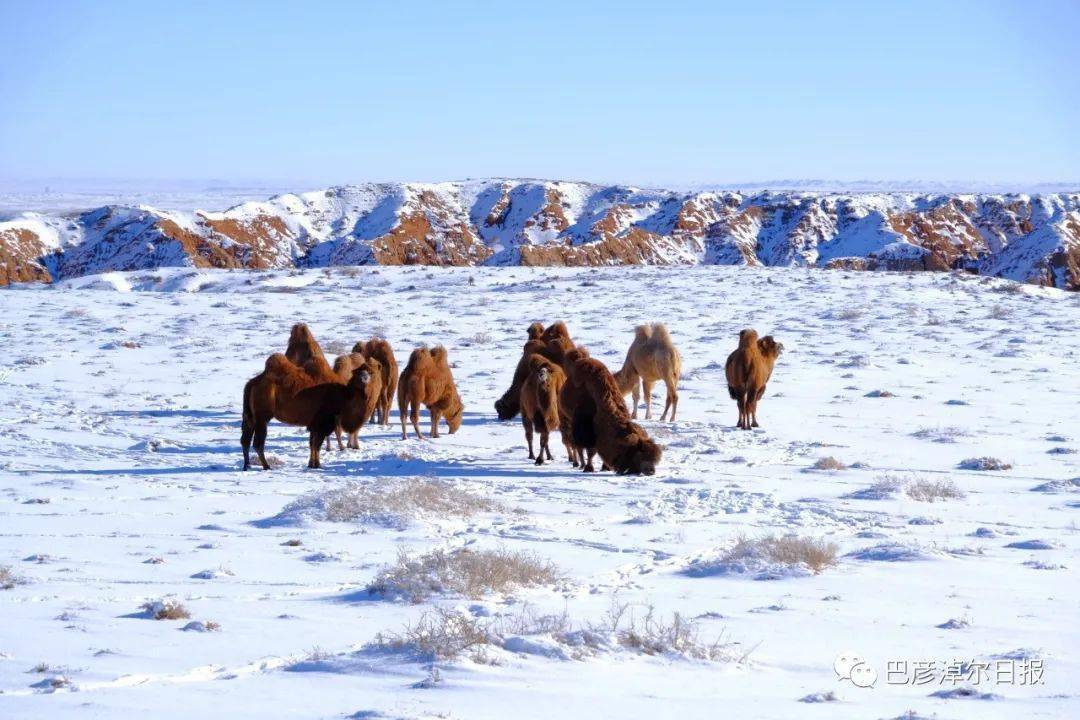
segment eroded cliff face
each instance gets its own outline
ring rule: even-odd
[[[890,193],[851,194],[764,192],[749,195],[732,192],[685,193],[559,181],[484,180],[437,184],[370,184],[281,196],[215,213],[182,213],[112,205],[69,216],[25,215],[0,224],[0,283],[48,281],[95,273],[179,265],[255,269],[357,264],[524,265],[726,264],[799,266],[869,270],[970,271],[1072,290],[1080,289],[1080,192],[1045,195],[925,195]]]

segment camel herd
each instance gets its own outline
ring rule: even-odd
[[[638,326],[622,367],[614,373],[572,340],[566,324],[559,320],[548,327],[532,322],[509,388],[494,404],[498,419],[509,420],[520,414],[529,456],[538,466],[553,458],[549,444],[551,432],[558,430],[571,465],[593,473],[595,456],[599,455],[602,469],[621,473],[653,475],[663,450],[636,421],[640,399],[644,395],[646,420],[650,418],[653,383],[663,381],[667,393],[661,421],[676,418],[681,358],[664,324]],[[402,439],[408,438],[407,419],[420,440],[419,406],[427,407],[431,421],[430,437],[439,438],[439,420],[444,420],[452,434],[462,425],[464,406],[455,384],[445,347],[414,349],[400,377],[392,346],[380,337],[357,343],[350,353],[337,357],[331,367],[306,324],[294,324],[284,355],[276,352],[267,359],[263,370],[244,386],[241,441],[245,470],[250,468],[250,449],[253,444],[263,470],[270,467],[263,452],[270,420],[307,428],[309,435],[309,468],[319,468],[322,444],[330,445],[330,435],[335,433],[339,450],[344,450],[342,435],[348,435],[348,448],[359,449],[359,432],[366,423],[388,426],[392,399],[397,395]],[[739,404],[738,428],[758,427],[756,410],[783,346],[770,336],[759,339],[755,330],[741,330],[738,347],[728,357],[725,368],[729,396]],[[625,395],[632,394],[632,412],[626,408]],[[534,436],[539,435],[539,448],[534,452]]]

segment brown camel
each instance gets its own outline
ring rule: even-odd
[[[631,420],[613,374],[598,360],[578,355],[570,352],[571,359],[568,370],[568,384],[573,383],[577,390],[577,406],[573,412],[572,429],[574,445],[587,449],[585,471],[591,471],[593,454],[599,454],[605,464],[619,474],[638,474],[653,475],[663,450],[648,436],[645,430]]]
[[[431,417],[431,437],[439,437],[438,420],[444,418],[452,435],[461,426],[463,412],[463,405],[456,388],[448,362],[446,349],[440,345],[433,349],[419,348],[413,351],[405,368],[401,375],[398,387],[398,402],[402,431],[402,439],[407,439],[406,420],[407,410],[417,438],[424,438],[419,428],[419,409],[421,404],[426,405]]]
[[[377,406],[378,414],[378,423],[383,426],[390,426],[390,412],[396,393],[398,381],[398,366],[390,343],[384,339],[374,337],[363,343],[357,343],[352,352],[362,352],[365,357],[374,358],[381,364],[382,372],[382,396]]]
[[[343,384],[347,384],[357,371],[362,372],[365,389],[362,420],[357,426],[346,429],[341,421],[335,426],[335,433],[339,450],[343,450],[342,437],[343,431],[348,433],[348,449],[359,449],[358,434],[363,425],[369,423],[382,397],[384,372],[382,363],[375,359],[356,352],[340,356],[335,359],[334,370]],[[327,449],[330,450],[330,439],[328,435],[327,440]]]
[[[250,450],[252,439],[263,469],[270,469],[264,454],[267,426],[272,418],[288,424],[307,427],[309,433],[309,468],[321,468],[319,453],[322,443],[339,422],[348,431],[361,425],[366,411],[367,373],[362,369],[354,372],[346,386],[336,381],[318,383],[313,381],[310,369],[300,368],[282,354],[273,354],[266,362],[263,372],[248,381],[244,388],[241,444],[244,456],[244,471],[250,468]]]
[[[539,354],[531,354],[528,359],[526,377],[522,385],[520,401],[523,427],[524,427],[530,459],[534,459],[533,442],[534,429],[540,434],[540,446],[535,458],[536,465],[543,465],[545,452],[548,460],[553,459],[549,446],[549,434],[560,426],[558,398],[565,380],[565,375],[559,366]]]
[[[777,359],[784,349],[782,344],[777,342],[770,336],[759,339],[756,331],[752,329],[744,329],[739,333],[739,347],[729,355],[725,367],[727,383],[730,397],[738,402],[739,417],[737,427],[747,429],[759,426],[756,417],[756,405],[763,395]]]
[[[292,327],[285,355],[296,366],[304,369],[321,382],[332,382],[336,376],[326,359],[320,346],[312,334],[308,326],[303,323],[297,323]]]
[[[667,390],[665,407],[660,419],[665,421],[670,408],[671,420],[675,420],[678,401],[677,387],[681,374],[681,358],[665,326],[659,323],[651,325],[640,325],[635,328],[635,337],[628,351],[622,368],[614,374],[622,396],[632,392],[632,418],[637,419],[639,399],[639,384],[644,395],[646,407],[645,418],[651,420],[651,400],[653,383],[658,380],[663,381]]]

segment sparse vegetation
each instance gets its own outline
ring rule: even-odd
[[[144,604],[141,609],[151,618],[155,620],[173,620],[188,619],[191,617],[190,613],[182,603],[174,599],[165,599],[163,600],[151,601]]]
[[[963,460],[959,465],[959,469],[981,471],[1002,471],[1009,470],[1014,466],[994,457],[984,456],[985,457],[970,458]]]
[[[676,613],[666,619],[657,614],[652,606],[646,606],[643,613],[634,612],[635,606],[615,601],[602,622],[575,629],[566,614],[539,616],[526,607],[520,614],[489,619],[479,618],[454,610],[435,608],[425,613],[414,623],[406,625],[400,632],[382,633],[375,638],[374,646],[384,649],[409,652],[434,660],[451,660],[465,655],[477,662],[491,662],[487,652],[493,648],[513,650],[521,646],[513,638],[546,636],[558,643],[563,659],[580,659],[619,648],[649,655],[669,655],[721,662],[745,662],[750,652],[721,635],[714,641],[703,641],[696,623]]]
[[[351,482],[341,487],[305,496],[285,507],[276,519],[290,519],[298,517],[308,517],[336,522],[372,523],[392,527],[402,527],[411,520],[425,518],[469,517],[481,512],[505,510],[500,504],[442,481],[432,479],[412,478],[401,480],[381,478],[371,482]]]
[[[915,500],[926,502],[934,502],[940,500],[959,499],[965,497],[965,493],[950,479],[934,480],[919,478],[909,482],[905,488],[908,496]]]
[[[5,590],[9,590],[24,582],[20,577],[16,576],[8,566],[0,566],[0,589]]]
[[[769,536],[753,539],[741,535],[736,538],[735,544],[720,555],[720,561],[726,563],[740,562],[777,564],[792,567],[805,567],[817,574],[826,568],[836,564],[838,546],[834,543],[812,537],[784,536]]]
[[[951,426],[943,427],[924,427],[913,433],[913,437],[940,443],[956,443],[957,439],[969,436],[971,434],[962,428]]]
[[[473,550],[465,548],[452,551],[440,550],[417,556],[411,556],[404,551],[399,552],[396,563],[385,568],[368,587],[369,593],[403,598],[414,603],[421,602],[434,594],[451,593],[476,598],[488,593],[511,591],[516,588],[549,584],[561,577],[559,571],[553,564],[530,553],[506,550]]]
[[[810,469],[822,471],[837,471],[847,469],[847,465],[832,456],[827,456],[818,459]]]

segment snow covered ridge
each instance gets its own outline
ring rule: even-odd
[[[956,194],[675,191],[560,181],[491,179],[431,184],[364,184],[273,197],[264,202],[247,202],[221,212],[184,212],[112,205],[69,215],[24,213],[0,224],[0,283],[58,280],[111,271],[143,270],[169,266],[266,269],[371,264],[582,266],[621,265],[746,265],[827,267],[861,270],[963,270],[1068,290],[1080,290],[1080,193],[980,195]]]

